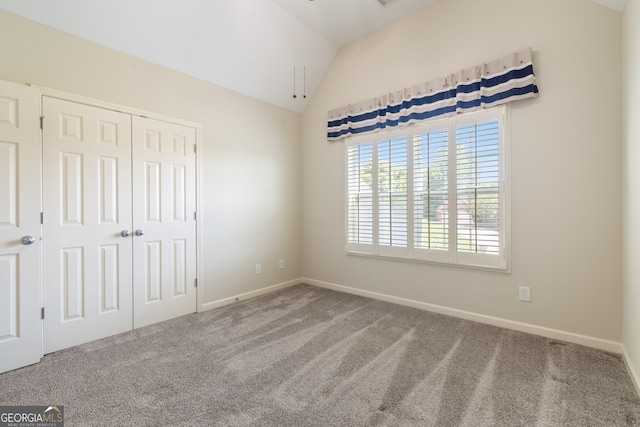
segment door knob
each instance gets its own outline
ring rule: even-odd
[[[21,241],[23,245],[30,245],[34,243],[36,239],[35,238],[34,236],[29,235],[22,237]]]
[[[138,229],[134,231],[136,236],[140,236],[144,235],[144,231],[142,229]]]
[[[131,232],[129,230],[125,229],[126,230],[122,230],[121,235],[121,236],[126,238],[126,237],[130,236]]]

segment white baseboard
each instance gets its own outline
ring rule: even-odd
[[[610,341],[588,336],[514,321],[446,307],[374,292],[307,278],[299,278],[285,282],[211,302],[203,304],[198,311],[205,311],[269,293],[292,286],[303,283],[347,293],[389,302],[486,324],[573,343],[603,350],[622,355],[625,364],[638,394],[640,396],[640,375],[632,363],[626,350],[622,343]]]
[[[369,291],[306,278],[302,278],[300,282],[338,291],[362,296],[389,302],[464,319],[527,333],[595,348],[618,354],[623,354],[623,347],[621,343],[554,329],[510,320],[441,306]]]
[[[640,397],[640,376],[634,365],[631,362],[628,354],[626,350],[623,345],[623,357],[624,361],[633,383],[638,394]]]
[[[282,289],[298,284],[303,283],[303,280],[299,278],[288,281],[256,290],[236,295],[226,298],[202,304],[199,311],[205,311],[231,304],[235,302],[241,301],[262,295]]]
[[[505,319],[446,307],[403,298],[317,280],[306,278],[299,278],[285,282],[211,302],[206,303],[201,306],[199,311],[205,311],[269,293],[298,284],[305,283],[316,286],[402,305],[482,323],[568,342],[599,349],[623,355],[626,363],[635,385],[639,390],[640,378],[634,368],[630,363],[621,343],[555,329]]]

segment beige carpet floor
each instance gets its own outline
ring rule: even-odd
[[[66,426],[381,426],[617,426],[640,425],[640,401],[619,355],[307,285],[301,285],[203,313],[190,315],[44,356],[41,363],[0,375],[0,405],[64,405]]]

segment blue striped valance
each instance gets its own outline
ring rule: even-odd
[[[532,59],[532,52],[530,48],[492,62],[466,69],[437,80],[422,84],[363,102],[336,109],[329,112],[328,127],[328,140],[333,141],[359,134],[376,132],[383,129],[406,125],[417,122],[495,106],[516,100],[539,96],[535,80]]]

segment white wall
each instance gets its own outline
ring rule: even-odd
[[[412,300],[591,337],[606,342],[604,347],[622,341],[622,304],[621,149],[621,14],[585,0],[451,0],[441,1],[396,24],[340,49],[303,116],[303,273],[311,279]],[[511,109],[512,177],[512,274],[507,274],[428,264],[373,259],[344,255],[344,144],[325,142],[327,110],[447,75],[460,69],[501,57],[529,46],[534,49],[534,66],[541,94],[538,99],[516,102]],[[531,286],[532,304],[518,302],[518,285]]]
[[[586,0],[482,0],[446,0],[340,50],[303,116],[292,113],[0,11],[0,79],[31,83],[203,123],[203,277],[203,304],[303,277],[457,309],[616,342],[622,341],[622,192],[621,31],[622,15]],[[506,274],[434,265],[346,256],[344,252],[344,176],[343,144],[325,142],[327,110],[446,75],[453,71],[500,57],[531,45],[541,97],[517,103],[512,110],[512,274]],[[640,365],[638,288],[640,269],[628,261],[625,270],[625,347],[636,367]],[[640,201],[633,198],[632,168],[627,168],[626,219],[638,217]],[[532,304],[517,302],[517,286],[532,286]],[[626,260],[636,259],[640,247],[630,239],[626,241]],[[625,23],[639,23],[637,7],[628,2]],[[637,36],[634,25],[628,24],[625,41]],[[264,273],[256,277],[253,265],[261,261]],[[277,270],[277,259],[286,258],[286,270]],[[627,220],[626,231],[638,236],[633,223]],[[634,160],[632,141],[628,136],[626,149]],[[629,124],[626,135],[640,130]],[[627,67],[628,74],[640,67]]]
[[[22,83],[30,83],[201,123],[203,131],[202,158],[202,190],[204,211],[201,220],[204,232],[201,274],[199,283],[202,287],[204,304],[298,278],[301,274],[301,204],[300,163],[301,115],[256,100],[77,38],[4,12],[0,10],[0,79]],[[286,269],[278,270],[278,258],[286,259]],[[255,275],[255,265],[262,262],[262,275]]]
[[[627,1],[623,19],[623,120],[624,124],[623,171],[623,223],[624,229],[623,266],[623,340],[628,364],[635,377],[636,385],[640,389],[640,265],[638,261],[640,257],[640,122],[640,83],[637,78],[640,73],[640,4],[636,1]]]

